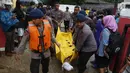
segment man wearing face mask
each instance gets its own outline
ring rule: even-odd
[[[16,14],[15,16],[11,11],[10,13],[12,3],[11,0],[5,0],[3,3],[5,7],[1,12],[0,15],[1,15],[0,18],[1,23],[3,31],[4,31],[6,38],[5,50],[5,54],[8,56],[12,56],[12,54],[14,50],[14,30],[17,22],[18,24],[19,20],[16,18]]]

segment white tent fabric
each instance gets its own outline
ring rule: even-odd
[[[60,10],[65,11],[66,11],[66,7],[69,7],[69,10],[71,13],[75,11],[74,10],[75,5],[69,5],[61,4],[59,8]]]
[[[0,0],[0,7],[3,7],[4,9],[4,4],[7,4],[12,5],[12,3],[13,5],[12,0]]]
[[[130,0],[124,0],[124,2],[130,2]]]
[[[120,13],[120,16],[126,17],[130,17],[130,9],[122,9]]]
[[[0,7],[2,7],[2,0],[0,0]]]
[[[29,2],[33,1],[34,2],[37,4],[40,2],[37,0],[21,0],[19,1]]]
[[[37,5],[39,3],[38,0],[33,0]]]

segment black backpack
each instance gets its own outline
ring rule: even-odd
[[[107,47],[106,51],[110,57],[111,57],[117,53],[121,50],[121,44],[122,40],[121,42],[121,37],[120,33],[116,31],[117,32],[114,32],[109,29],[110,33],[111,31],[109,38],[109,43]]]

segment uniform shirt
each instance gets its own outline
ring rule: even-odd
[[[26,30],[24,35],[18,48],[16,49],[16,53],[21,54],[23,54],[25,49],[26,49],[26,45],[29,40],[29,33],[28,29]],[[35,53],[31,51],[31,58],[34,59],[41,59],[40,53]],[[45,58],[50,57],[50,50],[49,49],[45,51],[44,54]],[[56,42],[54,37],[50,37],[52,38],[52,42],[55,43]],[[32,23],[32,25],[33,25],[33,24]],[[41,29],[40,28],[40,30],[41,30]],[[52,34],[52,36],[53,36],[53,35]]]
[[[74,14],[74,12],[71,16],[73,21],[73,24],[72,28],[74,28],[76,23],[76,19],[77,21],[76,16],[78,14]]]
[[[100,40],[100,43],[99,48],[97,52],[98,56],[104,57],[102,56],[104,56],[104,46],[108,46],[109,41],[110,31],[106,28],[102,30],[104,31],[101,32]]]
[[[64,13],[60,10],[53,9],[51,12],[51,17],[55,19],[56,21],[61,22],[63,19],[64,21]]]
[[[66,21],[70,21],[71,19],[71,13],[69,11],[65,11],[64,13],[65,17],[64,20]]]
[[[65,17],[64,19],[65,21],[69,21],[69,27],[72,27],[73,26],[73,22],[71,21],[73,21],[71,17],[72,16],[70,12],[69,11],[65,11],[64,13]]]
[[[85,52],[93,52],[97,50],[97,47],[95,39],[93,33],[90,28],[89,26],[84,23],[84,25],[82,29],[78,28],[76,28],[76,31],[74,35],[74,39],[77,50],[80,52],[80,51]]]

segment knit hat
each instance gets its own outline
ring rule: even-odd
[[[81,10],[79,13],[84,15],[85,17],[87,15],[85,11]]]
[[[31,12],[29,13],[29,17],[34,18],[36,19],[41,18],[44,16],[43,12],[39,9],[35,9],[31,10]]]
[[[80,13],[76,15],[77,21],[84,22],[86,19],[86,17],[82,14]]]

